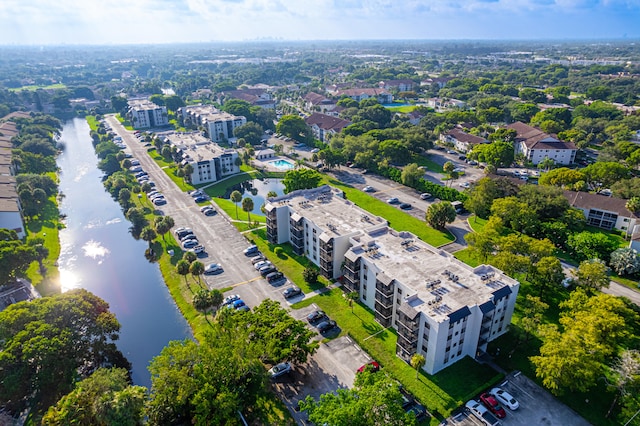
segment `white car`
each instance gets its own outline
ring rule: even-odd
[[[517,400],[510,394],[506,391],[498,387],[492,389],[489,393],[495,397],[502,405],[507,406],[511,410],[516,410],[519,408],[519,404]]]
[[[222,272],[222,267],[220,264],[214,263],[210,264],[205,267],[204,274],[216,274]],[[239,299],[235,299],[228,302],[229,303]]]
[[[371,186],[365,186],[363,189],[364,192],[373,192],[376,190]]]
[[[239,300],[241,299],[240,295],[236,294],[234,294],[224,298],[223,302],[223,306],[230,304],[237,300]]]
[[[205,247],[201,245],[196,245],[196,246],[190,249],[190,251],[192,251],[196,254],[204,253],[205,251]]]
[[[263,260],[265,261],[261,261],[255,264],[254,265],[254,266],[256,270],[260,270],[262,267],[272,265],[272,262],[268,261],[269,260]]]
[[[319,149],[317,148],[312,149],[310,152],[313,153],[318,153],[319,151]]]
[[[268,372],[268,373],[272,378],[276,378],[280,376],[291,372],[291,367],[290,363],[286,362],[285,362],[278,364],[271,368]]]
[[[470,188],[470,183],[468,182],[463,182],[459,184],[460,187],[465,188]]]

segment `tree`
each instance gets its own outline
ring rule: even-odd
[[[195,261],[197,260],[197,255],[192,251],[185,251],[182,258],[184,260],[190,265]]]
[[[488,260],[489,256],[493,255],[496,248],[496,241],[499,235],[499,233],[490,227],[485,226],[482,231],[469,233],[464,236],[465,239],[469,245],[471,250],[480,261],[485,262]],[[496,217],[492,217],[491,221],[495,219],[502,221]]]
[[[537,263],[533,265],[529,274],[529,280],[533,285],[539,289],[539,295],[541,298],[545,295],[554,287],[558,287],[565,277],[562,268],[561,264],[558,258],[552,256],[548,256],[540,259]]]
[[[444,163],[443,168],[443,172],[448,175],[449,175],[454,171],[455,167],[454,163],[450,161],[448,161]]]
[[[242,201],[242,195],[239,191],[235,190],[231,193],[230,197],[231,201],[235,204],[236,208],[236,219],[238,219],[238,203]]]
[[[602,260],[598,259],[593,259],[581,262],[578,268],[572,272],[575,278],[574,282],[578,286],[582,288],[589,293],[594,293],[599,291],[603,288],[609,288],[609,279],[608,272],[609,270]]]
[[[32,262],[38,258],[38,253],[35,245],[24,244],[18,238],[15,231],[0,230],[2,233],[2,239],[0,239],[0,285],[2,285],[14,282],[17,277],[24,275]]]
[[[548,304],[542,301],[539,297],[527,294],[524,299],[521,307],[522,315],[520,322],[521,327],[526,332],[525,342],[527,342],[534,333],[537,333],[542,321],[544,312],[549,308]]]
[[[590,296],[580,288],[571,293],[569,299],[561,303],[560,328],[554,325],[543,325],[540,333],[545,340],[540,349],[540,355],[530,358],[536,369],[536,376],[542,380],[542,384],[558,396],[568,390],[573,391],[585,392],[595,385],[597,379],[602,376],[604,367],[603,363],[629,335],[630,324],[638,319],[637,314],[628,307],[622,299],[611,295],[600,293]]]
[[[187,276],[189,273],[190,263],[183,259],[180,259],[176,264],[176,272],[180,275],[184,276],[185,280],[185,284],[187,284]]]
[[[419,371],[424,365],[425,365],[426,361],[425,357],[421,354],[420,354],[415,353],[412,357],[410,361],[411,366],[416,370],[416,380],[418,379]]]
[[[237,116],[243,116],[249,121],[253,121],[254,118],[251,112],[251,105],[249,102],[239,99],[232,98],[225,101],[221,109],[224,111]]]
[[[153,241],[157,236],[157,235],[153,228],[149,227],[144,227],[146,228],[143,228],[141,233],[140,235],[143,240],[147,242],[148,242],[149,247],[150,249]]]
[[[618,248],[618,242],[614,239],[601,232],[596,233],[587,231],[583,231],[569,236],[567,244],[576,258],[580,260],[600,259],[608,262],[611,253]]]
[[[242,207],[243,211],[247,212],[248,216],[248,222],[251,223],[250,218],[250,214],[251,212],[254,208],[254,204],[253,199],[249,197],[245,197],[242,201]]]
[[[387,425],[404,426],[416,424],[415,416],[410,413],[406,413],[402,407],[402,396],[397,382],[389,376],[382,372],[372,373],[367,371],[357,374],[353,389],[341,389],[321,395],[318,401],[309,396],[299,402],[300,409],[307,412],[310,420],[315,424],[362,426],[371,425]]]
[[[184,424],[207,425],[232,424],[237,422],[237,413],[255,405],[256,400],[265,390],[266,372],[259,358],[260,347],[256,344],[248,344],[249,338],[247,331],[238,327],[231,332],[224,330],[214,322],[198,344],[192,340],[174,341],[164,348],[160,354],[151,361],[149,368],[152,383],[147,408],[148,422],[153,425]],[[224,372],[224,374],[214,374],[214,372]]]
[[[636,250],[628,247],[616,249],[611,254],[609,265],[618,275],[632,275],[640,272],[640,256]]]
[[[313,284],[317,283],[319,275],[319,273],[317,269],[310,266],[309,266],[304,269],[303,274],[303,279],[309,284]]]
[[[431,204],[427,210],[425,219],[429,225],[436,229],[443,230],[445,227],[446,223],[450,223],[454,221],[456,217],[456,213],[455,209],[451,203],[446,201],[442,201],[437,203]]]
[[[308,328],[306,323],[295,319],[277,302],[267,298],[261,304],[254,308],[251,314],[242,317],[223,315],[219,320],[223,329],[232,334],[238,330],[239,335],[246,331],[249,337],[248,345],[256,344],[260,349],[260,358],[263,362],[276,363],[287,361],[302,364],[306,362],[309,356],[313,354],[319,346],[318,342],[311,338],[316,334]]]
[[[234,135],[238,138],[243,138],[247,144],[248,143],[252,145],[259,145],[265,130],[258,124],[254,122],[248,122],[245,124],[237,127],[234,131]]]
[[[517,196],[519,200],[527,204],[529,209],[533,210],[538,218],[543,221],[559,218],[570,208],[567,198],[563,195],[563,191],[559,188],[536,185],[524,185],[520,190]]]
[[[516,231],[522,232],[526,232],[537,225],[538,219],[534,211],[530,208],[526,202],[521,201],[515,197],[512,196],[496,199],[495,199],[491,207],[491,215],[499,217],[506,226]]]
[[[80,289],[27,302],[20,302],[10,305],[0,313],[0,338],[3,342],[0,363],[3,379],[0,383],[0,404],[13,412],[20,411],[30,404],[38,403],[40,408],[50,406],[71,391],[77,378],[85,378],[101,365],[111,365],[129,370],[130,365],[113,343],[118,337],[120,325],[106,302],[85,290]]]
[[[123,425],[143,425],[144,405],[146,398],[146,388],[139,386],[130,386],[128,378],[128,373],[125,369],[117,368],[100,368],[87,378],[76,383],[74,390],[59,400],[55,406],[50,407],[42,420],[42,425],[70,425],[68,424],[107,426],[116,424]]]
[[[200,289],[194,295],[193,300],[193,304],[196,309],[205,313],[205,317],[207,311],[213,307],[217,307],[222,301],[222,295],[219,290],[215,290]],[[220,301],[218,302],[217,298],[214,294],[214,290],[216,293],[215,294],[220,294]],[[216,297],[216,299],[213,298]]]
[[[616,395],[609,409],[608,416],[620,398],[625,399],[631,390],[632,385],[637,385],[640,378],[640,352],[637,350],[630,350],[628,349],[623,351],[619,358],[614,363],[611,369],[613,376],[613,383],[609,383],[616,391]]]
[[[489,144],[479,144],[474,146],[471,152],[472,159],[477,157],[478,161],[486,163],[495,167],[508,167],[514,162],[514,152],[513,143],[505,141],[496,141]]]
[[[489,218],[492,204],[495,199],[516,195],[518,191],[517,185],[508,179],[502,178],[493,179],[486,177],[479,180],[472,186],[468,192],[468,197],[464,204],[466,209],[472,212],[478,217],[485,219]]]
[[[418,165],[414,163],[412,163],[405,166],[402,171],[401,178],[403,184],[410,187],[415,188],[418,182],[424,175],[424,170],[420,169]]]
[[[580,170],[572,169],[565,167],[561,167],[542,174],[542,175],[539,179],[539,185],[548,185],[559,186],[565,188],[573,188],[579,182],[586,182],[586,175]]]
[[[356,291],[352,291],[348,293],[345,293],[344,295],[346,299],[347,299],[352,312],[353,314],[353,308],[354,302],[358,300],[359,298],[359,293]]]
[[[189,268],[189,272],[195,277],[197,277],[199,285],[201,286],[201,276],[204,272],[205,267],[203,263],[198,261],[195,261],[190,264]]]
[[[283,115],[276,126],[276,132],[301,142],[306,142],[310,141],[312,137],[312,133],[309,127],[303,119],[296,115]]]
[[[634,213],[639,213],[640,211],[640,197],[636,196],[631,198],[626,202],[625,207],[630,211]]]
[[[167,232],[175,225],[173,218],[170,216],[159,216],[154,219],[154,228],[156,233],[162,236],[164,242],[164,237]]]
[[[285,188],[283,192],[287,193],[301,189],[305,189],[316,188],[322,180],[322,175],[318,172],[312,169],[304,168],[300,168],[298,169],[293,169],[286,172],[282,182]]]
[[[598,162],[591,164],[583,169],[583,171],[587,179],[587,182],[592,189],[608,188],[616,182],[630,177],[630,170],[625,166],[617,162],[604,162],[598,161]]]

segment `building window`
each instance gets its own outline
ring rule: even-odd
[[[397,293],[401,295],[402,294],[402,290],[403,289],[399,288],[397,289]]]

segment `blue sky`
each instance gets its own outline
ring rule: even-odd
[[[640,38],[640,0],[126,0],[0,0],[0,44],[103,44],[193,42],[251,40],[266,38],[293,40],[370,39],[555,39]]]

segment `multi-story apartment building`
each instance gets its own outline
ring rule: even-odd
[[[166,106],[160,106],[146,99],[132,99],[128,101],[129,108],[128,115],[135,129],[145,128],[149,128],[165,126],[169,124],[168,119],[168,115]]]
[[[553,160],[555,164],[569,165],[574,163],[577,151],[577,148],[574,143],[562,141],[555,136],[546,133],[539,129],[520,122],[516,122],[505,126],[516,131],[517,135],[514,142],[514,150],[516,155],[521,154],[534,165],[538,164],[546,158]]]
[[[358,292],[361,301],[374,311],[376,320],[384,326],[394,328],[398,335],[396,347],[397,355],[408,362],[415,353],[424,354],[426,361],[424,369],[428,374],[434,374],[466,356],[476,357],[486,351],[488,343],[506,332],[512,316],[520,283],[491,266],[483,265],[473,268],[461,262],[448,253],[426,244],[409,232],[398,232],[388,227],[386,220],[368,213],[341,197],[341,191],[324,186],[316,189],[296,191],[286,195],[268,200],[265,207],[267,214],[267,237],[270,242],[280,244],[288,241],[297,253],[305,256],[318,266],[325,277],[341,280],[348,290]]]
[[[197,132],[192,132],[186,133],[169,131],[157,134],[164,142],[176,147],[176,151],[181,158],[181,165],[189,164],[193,167],[193,171],[189,179],[192,184],[198,184],[217,181],[227,176],[240,172],[238,161],[238,154],[236,150],[232,149],[224,149],[209,140]]]
[[[234,129],[248,122],[244,116],[237,116],[221,111],[210,105],[194,105],[192,106],[186,106],[178,109],[178,113],[182,114],[185,125],[192,125],[201,126],[205,128],[210,139],[215,142],[232,139],[234,138]]]

